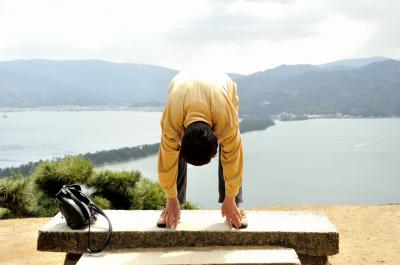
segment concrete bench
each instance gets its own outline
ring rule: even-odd
[[[182,211],[181,220],[176,230],[162,229],[156,227],[155,223],[161,211],[132,211],[110,210],[106,212],[113,224],[113,237],[106,251],[126,249],[157,248],[223,247],[229,247],[229,251],[244,246],[261,246],[268,250],[268,246],[278,246],[294,250],[303,264],[326,264],[328,256],[338,253],[339,245],[339,234],[327,217],[319,213],[309,212],[247,211],[249,224],[248,228],[241,230],[229,229],[218,210],[204,210]],[[61,215],[59,213],[40,229],[38,240],[38,250],[45,251],[57,251],[81,254],[85,252],[87,240],[87,229],[77,230],[69,229]],[[91,227],[93,243],[100,242],[106,233],[107,225],[105,219],[101,218]],[[86,254],[82,258],[89,259]]]

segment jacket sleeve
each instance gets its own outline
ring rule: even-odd
[[[237,93],[237,88],[235,82],[230,82],[229,87],[229,97],[232,103],[233,108],[228,108],[229,112],[235,112],[230,114],[234,123],[227,126],[230,129],[226,131],[226,136],[221,139],[221,162],[223,169],[225,183],[226,197],[232,197],[236,196],[239,190],[242,185],[243,165],[243,153],[242,144],[239,126],[239,120],[238,113],[239,101]]]
[[[226,197],[235,197],[239,191],[240,187],[242,186],[243,164],[243,154],[241,138],[239,128],[237,128],[235,132],[230,136],[226,138],[221,141],[221,162],[223,169],[225,183]]]
[[[177,197],[177,191],[176,182],[178,170],[179,145],[179,144],[174,138],[170,136],[164,131],[162,134],[159,153],[158,160],[158,177],[160,185],[165,192],[168,197]]]
[[[158,159],[158,178],[160,185],[168,197],[177,197],[177,191],[176,182],[177,178],[180,144],[183,129],[182,125],[183,115],[180,107],[176,106],[172,100],[169,100],[164,110],[161,120],[161,127],[162,131]]]

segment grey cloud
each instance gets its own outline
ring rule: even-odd
[[[400,1],[394,0],[377,1],[371,0],[354,0],[350,1],[342,0],[332,0],[327,4],[328,8],[354,21],[360,21],[366,23],[372,24],[374,27],[373,33],[369,40],[365,43],[364,47],[360,47],[360,53],[367,55],[381,55],[392,56],[398,52],[400,47],[400,29],[399,25],[400,7]]]
[[[392,18],[392,21],[386,20],[385,24],[378,27],[376,31],[370,39],[362,49],[365,54],[370,54],[392,56],[400,56],[400,28],[398,25],[398,18]]]
[[[292,0],[209,0],[212,10],[211,14],[201,15],[190,20],[186,21],[185,25],[171,29],[167,34],[167,41],[174,42],[178,41],[184,43],[189,43],[194,42],[197,44],[220,41],[246,42],[259,39],[275,41],[294,39],[316,35],[317,33],[314,26],[326,18],[327,14],[322,11],[308,9],[303,12],[298,11],[297,5],[290,5],[287,14],[283,15],[278,18],[272,14],[269,7],[261,4],[261,2],[271,2],[283,4],[290,4],[296,2]],[[243,3],[245,2],[260,3],[259,9],[264,10],[262,15],[258,9],[257,15],[251,14],[248,10],[238,13],[237,7],[232,14],[232,9],[226,8],[227,4]],[[251,8],[257,8],[257,5],[252,5]],[[314,9],[321,9],[317,7]]]
[[[315,32],[316,25],[333,16],[344,16],[355,22],[359,21],[370,24],[374,29],[370,39],[364,43],[364,46],[359,48],[358,52],[363,56],[378,55],[392,56],[399,51],[400,37],[400,28],[397,23],[400,12],[400,1],[390,0],[381,1],[373,0],[324,0],[326,1],[313,3],[298,1],[287,10],[297,11],[278,18],[272,18],[266,11],[264,16],[255,16],[251,14],[241,13],[235,15],[228,13],[227,9],[216,5],[212,13],[186,21],[185,25],[171,29],[167,34],[167,42],[184,45],[189,44],[200,45],[219,42],[225,43],[234,42],[240,44],[255,40],[264,40],[275,41],[290,40],[313,36],[320,33]],[[261,1],[270,2],[291,3],[291,0],[245,0],[255,2]],[[236,3],[244,0],[214,0],[213,3]],[[303,10],[298,8],[303,6]]]
[[[301,37],[310,36],[316,34],[310,28],[306,28],[285,26],[277,26],[271,27],[267,25],[260,25],[258,26],[243,26],[239,27],[225,26],[203,27],[177,28],[167,36],[169,40],[189,42],[196,42],[200,44],[202,42],[225,41],[247,41],[264,39],[267,40],[278,40],[293,39]]]
[[[350,1],[346,0],[330,0],[326,2],[326,7],[336,13],[346,16],[354,20],[375,21],[384,20],[393,15],[397,17],[399,16],[400,8],[400,1],[396,0],[354,0]]]
[[[295,18],[290,18],[272,19],[256,17],[248,15],[215,14],[206,16],[190,22],[184,26],[172,30],[167,36],[170,41],[198,42],[229,41],[247,41],[263,39],[276,41],[281,40],[292,39],[310,36],[316,34],[312,26],[325,18],[321,16],[307,16]]]

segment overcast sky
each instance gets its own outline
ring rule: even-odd
[[[40,58],[55,59],[100,59],[109,61],[154,64],[181,70],[189,68],[205,68],[226,72],[251,73],[284,64],[312,63],[317,64],[347,58],[378,56],[400,58],[400,1],[394,0],[218,0],[113,0],[0,0],[0,60]]]

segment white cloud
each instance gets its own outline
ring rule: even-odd
[[[396,58],[400,57],[400,28],[397,21],[400,14],[400,1],[388,0],[383,1],[375,0],[326,0],[322,1],[300,0],[171,0],[167,1],[159,0],[136,1],[130,0],[66,0],[62,1],[46,0],[37,1],[27,0],[2,0],[0,7],[0,60],[25,58],[80,59],[94,58],[119,62],[132,62],[162,65],[179,69],[194,67],[205,67],[223,71],[248,73],[283,64],[306,63],[320,63],[348,57],[360,57],[382,55]]]

